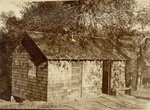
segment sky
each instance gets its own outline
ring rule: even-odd
[[[15,15],[19,18],[21,18],[21,13],[20,12],[22,9],[22,7],[20,6],[24,5],[25,2],[32,1],[58,1],[56,0],[0,0],[0,13],[3,12],[5,12],[14,11]],[[3,24],[1,20],[0,21],[0,29],[3,25]],[[58,0],[61,1],[69,1],[67,0]],[[73,0],[68,0],[71,1]]]
[[[150,5],[150,0],[136,0],[138,4],[139,7],[146,7]]]
[[[22,10],[21,6],[24,5],[24,2],[31,1],[58,1],[56,0],[0,0],[0,13],[3,12],[8,12],[12,10],[13,12],[14,10],[15,15],[20,18],[21,16],[20,10],[21,11]],[[145,7],[150,6],[150,0],[135,0],[138,2],[138,6],[141,7]],[[3,26],[1,19],[0,21],[0,27]],[[66,0],[57,0],[60,1],[68,1]],[[74,0],[70,0],[72,1]]]

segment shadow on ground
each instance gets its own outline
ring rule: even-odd
[[[150,101],[150,97],[148,97],[136,96],[137,99],[141,99]]]
[[[141,99],[150,101],[150,88],[143,88],[145,87],[142,88],[138,91],[137,92],[134,96],[138,99]]]

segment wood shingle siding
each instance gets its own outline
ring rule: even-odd
[[[91,97],[95,96],[95,97],[101,94],[102,84],[102,60],[101,62],[97,61],[57,61],[58,62],[53,61],[49,61],[49,65],[48,70],[49,70],[48,83],[48,94],[49,100],[53,100],[53,97],[58,97],[58,99],[63,99],[78,98],[85,97],[83,98]]]
[[[38,71],[39,72],[35,71],[37,75],[36,78],[29,78],[28,75],[28,66],[30,62],[29,63],[30,58],[29,54],[25,53],[14,53],[13,58],[14,61],[12,65],[12,95],[18,97],[25,99],[32,100],[47,100],[47,92],[46,94],[47,88],[47,68],[41,68],[44,67],[42,66],[47,64],[46,62],[41,64],[42,65],[37,66]]]
[[[83,63],[82,82],[82,90],[83,88],[82,92],[83,91],[82,93],[84,98],[91,97],[95,97],[99,96],[102,92],[102,78],[103,66],[103,62],[101,61],[84,61]]]

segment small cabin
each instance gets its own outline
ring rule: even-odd
[[[78,98],[84,98],[97,97],[101,95],[102,93],[109,94],[116,88],[122,88],[126,87],[126,82],[125,78],[126,74],[126,64],[128,57],[122,53],[119,49],[109,42],[105,40],[98,37],[71,37],[67,35],[57,35],[45,33],[37,32],[26,32],[22,35],[23,37],[22,42],[18,45],[13,54],[12,71],[12,94],[10,95],[17,97],[28,100],[38,100],[42,101],[61,100],[66,100]]]

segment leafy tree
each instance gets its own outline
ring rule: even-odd
[[[147,32],[146,32],[150,25],[150,13],[149,15],[150,8],[146,7],[148,8],[141,8],[137,10],[136,15],[136,24],[140,27],[140,31],[139,31],[141,35],[138,42],[140,50],[138,53],[139,54],[138,57],[138,78],[137,76],[138,81],[137,82],[139,86],[138,88],[140,89],[142,85],[141,85],[143,81],[143,74],[144,76],[146,69],[149,67],[147,67],[149,64],[149,50],[148,46],[149,48],[149,42],[150,44],[149,40]]]
[[[137,9],[136,22],[139,26],[140,25],[142,33],[143,33],[146,27],[149,26],[150,26],[150,12],[149,14],[150,8],[142,8],[138,10]]]
[[[10,100],[11,90],[11,70],[12,58],[12,54],[15,48],[18,44],[20,40],[20,38],[17,33],[20,31],[18,30],[17,29],[17,22],[19,21],[18,18],[16,18],[13,12],[6,13],[2,12],[0,15],[1,19],[5,25],[5,26],[1,28],[0,33],[0,55],[2,59],[2,74],[0,74],[0,86],[1,84],[0,98],[7,100]]]

